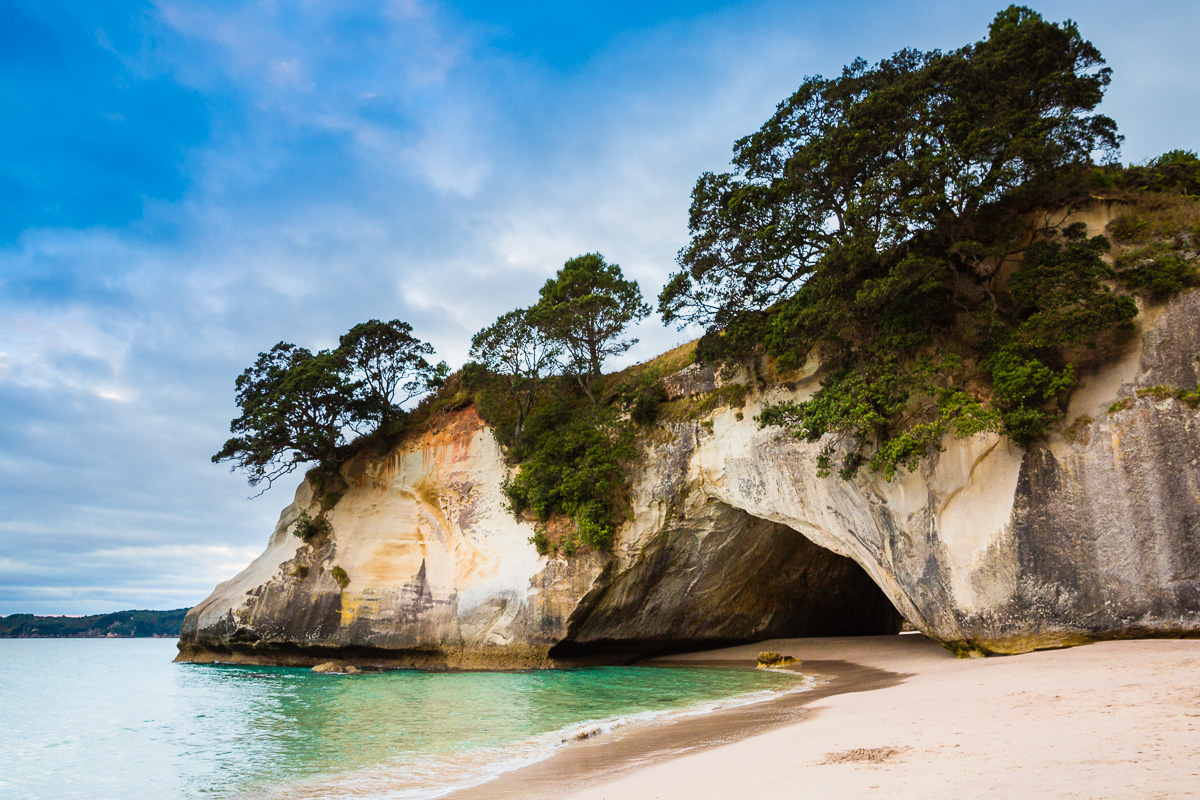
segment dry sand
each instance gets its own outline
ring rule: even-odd
[[[1200,797],[1200,640],[1120,641],[1006,657],[960,660],[918,634],[891,637],[779,640],[749,646],[662,658],[659,663],[751,662],[762,649],[803,658],[802,671],[822,675],[822,687],[805,695],[572,746],[549,760],[454,797],[468,798],[570,798],[574,800],[612,800],[770,798],[1161,798]]]

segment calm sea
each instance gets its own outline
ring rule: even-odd
[[[360,797],[414,800],[434,797],[545,757],[580,734],[754,701],[803,688],[802,679],[784,674],[734,669],[622,667],[512,673],[426,673],[402,671],[354,676],[320,675],[301,669],[171,663],[176,641],[159,639],[0,639],[0,797],[8,799],[167,800],[171,798]]]

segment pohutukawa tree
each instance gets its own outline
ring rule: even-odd
[[[1088,247],[1067,248],[1060,256],[1081,258],[1088,285],[1060,306],[1053,291],[1027,305],[1012,302],[997,270],[1001,262],[1027,244],[1033,211],[1070,208],[1088,197],[1084,181],[1095,153],[1113,154],[1119,143],[1114,121],[1095,112],[1111,77],[1100,54],[1070,22],[1051,24],[1026,7],[1011,6],[997,15],[985,39],[950,52],[905,50],[872,66],[859,59],[835,78],[809,77],[759,130],[735,143],[732,173],[702,175],[694,188],[689,223],[692,239],[679,255],[680,271],[673,275],[658,298],[664,320],[708,325],[699,353],[708,359],[737,359],[763,345],[787,369],[819,348],[826,377],[814,400],[766,414],[764,421],[786,423],[809,440],[834,431],[850,442],[842,473],[850,475],[873,449],[871,466],[890,474],[897,464],[912,465],[949,430],[1003,429],[1022,438],[1038,434],[1072,380],[1051,381],[1046,392],[1030,392],[1001,418],[980,393],[963,389],[972,382],[963,365],[984,363],[984,380],[1006,382],[1013,371],[1065,373],[1054,347],[1017,347],[1013,330],[1032,316],[1070,315],[1081,302],[1106,309],[1080,337],[1084,342],[1129,320],[1129,304],[1107,302]],[[1062,216],[1044,220],[1045,235]]]
[[[449,371],[444,362],[434,367],[426,358],[435,352],[431,345],[413,336],[411,324],[398,320],[386,322],[370,320],[355,326],[340,338],[338,350],[345,359],[348,368],[358,379],[355,416],[380,428],[404,415],[403,404],[427,393]]]
[[[230,430],[234,435],[212,459],[214,463],[230,461],[245,471],[252,487],[265,481],[268,489],[275,479],[292,472],[301,464],[313,462],[330,467],[337,462],[337,449],[344,441],[343,431],[351,419],[356,385],[347,380],[347,365],[342,353],[324,350],[315,354],[304,348],[281,342],[265,353],[261,353],[255,363],[238,377],[235,384],[237,402],[243,413],[231,422]]]
[[[283,341],[259,356],[255,363],[238,377],[234,386],[241,415],[230,423],[233,435],[213,458],[214,462],[232,461],[235,467],[245,470],[251,485],[267,484],[307,463],[315,463],[330,473],[339,465],[339,449],[347,443],[346,431],[372,432],[404,417],[403,404],[435,388],[449,370],[444,362],[432,367],[425,357],[434,353],[430,345],[411,336],[411,326],[397,319],[386,323],[374,320],[357,325],[342,337],[338,349],[315,352]]]
[[[638,339],[621,338],[628,326],[648,315],[651,309],[644,301],[637,283],[626,279],[618,264],[607,264],[600,253],[591,253],[568,260],[554,278],[547,281],[540,290],[540,300],[536,307],[540,324],[550,336],[560,340],[569,359],[567,369],[576,377],[581,388],[591,399],[590,382],[599,377],[606,358],[626,352]]]

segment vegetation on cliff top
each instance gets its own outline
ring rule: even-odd
[[[241,415],[230,423],[232,436],[212,458],[213,462],[231,461],[246,472],[251,485],[268,484],[306,463],[315,463],[331,474],[336,471],[349,432],[360,434],[386,433],[389,426],[406,416],[402,404],[439,386],[450,371],[444,362],[433,367],[425,357],[434,353],[430,345],[412,336],[412,328],[407,322],[371,320],[355,326],[341,337],[338,348],[313,352],[283,341],[264,353],[236,379],[235,388]]]
[[[1102,57],[1071,22],[1053,25],[1026,7],[1012,6],[997,15],[985,39],[951,52],[904,50],[872,67],[859,59],[835,79],[809,78],[757,132],[735,143],[733,173],[701,175],[692,194],[690,244],[679,253],[680,268],[658,297],[664,320],[708,325],[699,349],[700,358],[733,363],[763,350],[787,371],[819,352],[824,371],[821,388],[810,401],[773,405],[759,417],[763,425],[782,425],[811,442],[833,433],[822,467],[839,451],[841,474],[848,479],[864,464],[890,478],[899,466],[912,468],[950,433],[962,436],[992,429],[1026,443],[1057,420],[1075,378],[1073,354],[1119,337],[1137,313],[1135,302],[1111,284],[1163,294],[1194,282],[1194,265],[1171,248],[1144,254],[1140,267],[1115,273],[1105,260],[1106,238],[1087,239],[1083,226],[1064,226],[1066,213],[1090,203],[1098,185],[1148,191],[1195,188],[1195,155],[1176,152],[1138,170],[1094,166],[1095,153],[1111,158],[1119,143],[1115,122],[1095,111],[1111,78]]]
[[[534,540],[542,552],[556,546],[571,554],[580,544],[599,549],[609,544],[624,510],[625,480],[622,464],[634,456],[632,425],[612,406],[597,399],[605,359],[627,351],[636,340],[623,338],[627,327],[650,312],[636,283],[625,278],[617,264],[608,264],[598,252],[569,259],[555,277],[545,283],[535,306],[510,312],[473,337],[470,362],[461,371],[463,386],[474,394],[477,408],[510,448],[510,457],[521,464],[520,470],[502,486],[514,515],[530,514],[544,526],[553,518],[569,518],[572,523],[561,537],[548,537],[543,530]]]
[[[505,313],[473,337],[470,361],[453,377],[405,322],[369,321],[343,335],[338,348],[316,352],[280,342],[237,379],[238,416],[216,461],[234,461],[256,486],[314,462],[322,511],[337,500],[337,468],[351,453],[373,446],[383,453],[407,430],[449,409],[473,403],[521,468],[503,487],[515,515],[537,519],[539,550],[606,547],[626,511],[626,472],[637,428],[676,414],[659,379],[696,359],[729,366],[766,353],[782,376],[820,355],[822,386],[807,402],[768,405],[758,419],[811,441],[826,440],[818,467],[851,478],[864,466],[891,479],[899,468],[914,468],[947,437],[997,430],[1027,444],[1060,419],[1080,361],[1119,345],[1137,313],[1135,294],[1152,303],[1199,282],[1196,262],[1200,228],[1200,157],[1179,149],[1141,166],[1122,167],[1113,160],[1120,140],[1114,121],[1096,111],[1111,77],[1100,53],[1070,21],[1054,25],[1026,7],[1011,6],[997,15],[984,39],[951,52],[904,50],[872,66],[858,59],[835,78],[809,77],[758,131],[736,142],[731,173],[701,175],[694,188],[689,223],[691,238],[658,301],[664,321],[706,325],[701,341],[650,364],[605,377],[602,364],[634,344],[625,331],[650,312],[637,285],[596,252],[573,258],[543,286],[534,305]],[[1127,208],[1100,237],[1067,219],[1098,198]],[[296,528],[303,537],[326,530],[321,514]],[[410,412],[403,405],[435,389]]]

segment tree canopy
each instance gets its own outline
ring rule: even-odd
[[[342,353],[325,350],[316,353],[289,343],[280,342],[259,358],[237,378],[235,385],[237,403],[243,413],[231,422],[230,431],[234,434],[212,458],[214,462],[231,461],[247,472],[250,485],[255,486],[266,480],[268,487],[277,478],[310,461],[330,465],[336,462],[337,449],[343,442],[343,430],[350,420],[355,387],[346,381],[347,365]]]
[[[444,377],[448,369],[445,365],[431,366],[425,357],[433,354],[433,347],[413,336],[411,324],[398,320],[383,323],[375,319],[356,325],[340,338],[338,350],[344,357],[350,371],[359,376],[356,416],[384,425],[403,414],[403,404],[428,392],[434,382]]]
[[[651,309],[644,301],[636,281],[626,280],[618,264],[607,264],[600,253],[589,253],[568,260],[554,278],[548,280],[541,289],[538,306],[539,322],[550,336],[560,341],[569,359],[568,368],[585,381],[600,377],[603,363],[608,357],[626,352],[638,340],[620,338],[630,324],[646,317]]]
[[[982,240],[996,238],[1000,221],[1014,221],[1042,201],[1063,168],[1088,162],[1096,151],[1114,151],[1119,142],[1114,121],[1094,112],[1111,77],[1098,50],[1081,37],[1073,22],[1054,25],[1026,7],[1010,6],[993,20],[988,38],[949,53],[904,50],[872,67],[860,58],[833,79],[810,77],[756,133],[736,141],[732,173],[702,174],[694,189],[689,221],[692,240],[679,255],[680,266],[659,295],[664,320],[727,326],[740,312],[760,310],[793,296],[814,273],[853,271],[861,260],[885,261],[922,247],[935,247],[955,270],[979,270],[986,257],[1013,243],[1004,239],[985,247]]]
[[[1000,429],[1024,442],[1058,417],[1057,404],[1075,381],[1058,345],[1067,341],[1089,344],[1131,319],[1132,301],[1113,297],[1101,280],[1111,274],[1095,253],[1100,244],[1079,239],[1032,249],[1014,277],[1001,268],[1028,244],[1032,220],[1039,238],[1054,235],[1064,216],[1046,214],[1086,202],[1093,156],[1114,154],[1119,142],[1114,121],[1095,111],[1111,78],[1099,52],[1070,21],[1055,25],[1023,6],[1010,6],[995,17],[985,39],[949,52],[904,50],[874,66],[858,59],[835,78],[810,77],[758,131],[735,143],[732,173],[701,175],[692,194],[689,244],[679,253],[679,267],[658,297],[664,320],[708,326],[698,352],[703,359],[735,360],[764,347],[786,371],[819,350],[824,372],[821,390],[808,402],[771,407],[760,419],[766,424],[784,424],[811,441],[833,432],[844,442],[842,473],[849,477],[864,463],[889,475],[900,464],[911,466],[946,434]],[[1050,331],[1071,336],[1054,343]]]
[[[516,409],[514,446],[519,444],[525,421],[539,393],[545,389],[544,378],[558,371],[563,350],[561,343],[548,334],[535,308],[513,310],[502,315],[491,325],[478,332],[473,338],[470,355],[473,362],[503,380]]]
[[[374,320],[357,325],[341,338],[339,348],[314,352],[283,341],[262,354],[235,381],[236,400],[242,414],[231,422],[230,431],[234,434],[211,459],[215,462],[231,461],[246,472],[251,485],[268,484],[306,463],[315,463],[331,472],[339,462],[339,449],[347,443],[346,433],[365,424],[371,433],[404,416],[401,404],[433,389],[449,370],[444,363],[433,368],[424,357],[433,353],[432,346],[411,336],[411,326],[397,319],[386,323]]]

